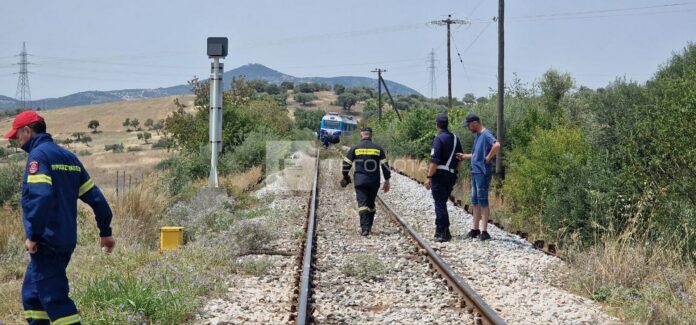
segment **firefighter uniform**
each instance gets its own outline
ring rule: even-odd
[[[386,159],[385,151],[378,145],[368,139],[364,139],[359,143],[350,149],[344,159],[342,171],[345,179],[349,179],[348,173],[353,165],[355,167],[354,178],[354,183],[360,219],[360,224],[363,236],[370,233],[376,211],[375,206],[375,201],[380,185],[380,168],[383,173],[385,180],[389,180],[391,175]],[[364,128],[363,131],[367,130],[372,131],[368,128]]]
[[[81,320],[75,305],[69,297],[69,286],[65,271],[77,242],[77,198],[90,205],[96,216],[100,237],[111,237],[111,226],[112,212],[105,198],[76,156],[53,142],[51,135],[42,132],[34,136],[21,147],[29,154],[23,183],[22,198],[23,220],[26,238],[37,243],[37,252],[30,254],[31,258],[26,271],[22,289],[22,297],[26,320],[31,324],[79,324]]]
[[[431,162],[437,165],[437,169],[431,180],[431,189],[434,202],[436,218],[435,220],[436,228],[436,237],[443,238],[449,240],[451,236],[449,229],[450,223],[447,208],[447,203],[457,179],[457,163],[456,154],[463,152],[460,141],[457,136],[453,134],[446,129],[440,129],[439,133],[433,140],[431,150]],[[440,114],[436,120],[439,123],[448,123],[448,118],[445,114]]]

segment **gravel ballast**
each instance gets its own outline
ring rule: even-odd
[[[453,240],[447,243],[430,243],[451,267],[465,279],[479,294],[508,324],[616,324],[620,321],[605,314],[596,303],[588,299],[575,295],[553,285],[551,276],[563,262],[559,259],[534,249],[530,243],[516,235],[512,235],[489,223],[488,230],[493,239],[483,242],[477,239],[464,238],[472,224],[472,216],[450,202],[448,206]],[[391,185],[393,189],[388,193],[380,195],[401,217],[418,231],[423,238],[430,239],[435,230],[434,222],[435,218],[433,201],[431,193],[415,181],[396,173],[392,173]]]
[[[352,185],[342,189],[338,184],[340,176],[340,160],[323,160],[321,166],[319,199],[318,206],[318,242],[315,279],[315,310],[313,316],[318,324],[464,324],[473,323],[473,316],[459,307],[459,298],[455,293],[448,291],[442,281],[432,275],[426,263],[422,262],[410,240],[378,206],[371,236],[361,237],[354,189]]]

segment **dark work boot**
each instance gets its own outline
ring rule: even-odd
[[[367,228],[368,236],[371,232],[372,227],[373,225],[375,212],[371,212],[368,216],[367,221]]]
[[[436,229],[433,239],[436,240],[441,237],[441,233],[442,231],[440,226],[436,226]]]
[[[483,241],[490,240],[491,238],[487,231],[482,231],[484,232],[481,232],[480,236],[480,240]]]
[[[447,227],[444,231],[443,238],[447,240],[445,241],[448,241],[452,239],[452,236],[450,232],[449,227]]]
[[[449,231],[447,228],[443,228],[440,232],[440,236],[436,238],[435,239],[436,242],[447,242],[451,240],[451,234],[450,236]]]
[[[360,220],[361,234],[362,236],[366,236],[369,234],[368,225],[368,216],[364,214],[360,214]]]

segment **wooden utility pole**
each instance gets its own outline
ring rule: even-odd
[[[498,84],[497,107],[497,139],[501,144],[500,150],[498,151],[496,159],[496,172],[500,180],[505,179],[505,173],[503,161],[503,152],[505,137],[504,114],[504,64],[504,0],[499,0],[499,13],[497,18],[498,26]]]
[[[378,75],[378,114],[379,120],[381,123],[382,117],[382,99],[381,92],[382,94],[381,87],[382,86],[381,79],[382,81],[381,73],[386,71],[385,69],[377,68],[377,69],[370,71],[372,72],[376,72]]]
[[[465,24],[470,23],[464,20],[451,19],[451,15],[448,15],[448,18],[445,20],[431,21],[430,24],[439,25],[446,25],[447,29],[447,56],[448,78],[448,109],[452,109],[452,94],[451,85],[452,81],[451,74],[451,54],[450,52],[451,30],[450,26],[453,24]]]

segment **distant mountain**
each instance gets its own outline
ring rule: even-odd
[[[15,107],[19,106],[19,101],[18,101],[15,99],[8,97],[0,95],[0,109],[12,108]]]
[[[146,89],[129,89],[109,91],[85,91],[57,98],[51,98],[32,101],[32,106],[44,109],[51,109],[64,107],[97,104],[119,101],[132,100],[191,94],[191,87],[186,84],[166,88]],[[295,83],[310,82],[323,83],[332,85],[341,84],[347,87],[365,86],[376,88],[377,80],[372,78],[348,76],[330,77],[294,77],[269,68],[260,64],[248,64],[225,72],[223,77],[227,88],[233,78],[238,78],[242,76],[247,80],[265,80],[275,84],[287,81]],[[395,95],[408,95],[415,94],[420,95],[416,90],[395,82],[385,80],[390,92]],[[19,107],[19,102],[15,99],[0,95],[0,111]]]
[[[327,77],[294,77],[269,68],[260,64],[248,64],[226,72],[224,74],[224,80],[230,80],[234,77],[244,76],[248,80],[266,80],[273,83],[280,83],[285,81],[289,81],[295,83],[310,82],[323,83],[332,85],[337,84],[341,84],[347,87],[352,87],[363,86],[377,88],[377,80],[372,78],[349,76]],[[421,95],[417,91],[402,84],[387,80],[385,80],[390,92],[395,95],[409,95],[414,94]]]

